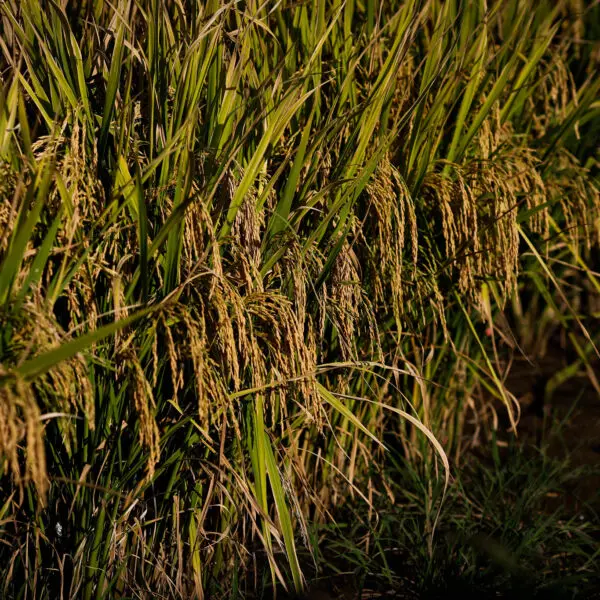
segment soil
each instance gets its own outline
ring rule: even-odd
[[[558,387],[550,397],[544,398],[544,390],[551,377],[565,365],[559,356],[552,356],[537,365],[528,364],[524,359],[514,365],[507,381],[507,387],[519,400],[523,408],[522,417],[518,428],[520,443],[538,448],[543,444],[549,457],[560,459],[567,457],[574,470],[583,467],[582,474],[564,496],[549,499],[549,504],[565,503],[574,513],[594,509],[600,512],[600,468],[600,437],[600,394],[595,390],[588,377],[576,376]]]

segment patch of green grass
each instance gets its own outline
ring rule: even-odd
[[[591,467],[573,467],[569,457],[559,460],[549,457],[544,449],[524,446],[513,439],[507,447],[488,446],[457,471],[442,509],[440,525],[430,554],[422,542],[427,535],[433,518],[432,505],[439,501],[440,490],[427,485],[428,478],[401,459],[374,477],[375,511],[369,512],[362,502],[351,503],[333,515],[337,524],[323,524],[311,534],[318,538],[321,551],[314,565],[306,563],[313,575],[309,580],[313,595],[320,593],[325,597],[364,598],[370,597],[443,598],[457,594],[461,597],[474,598],[484,595],[506,598],[589,598],[598,588],[600,573],[598,569],[600,530],[599,513],[600,495],[588,499],[580,511],[575,513],[567,501],[573,486],[580,478],[600,471]]]

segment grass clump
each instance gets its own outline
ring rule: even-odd
[[[600,233],[596,151],[583,131],[598,129],[598,53],[584,41],[597,36],[598,5],[573,10],[573,2],[337,2],[279,3],[149,0],[90,1],[78,4],[6,0],[0,8],[0,355],[2,591],[9,598],[224,597],[239,590],[239,575],[265,564],[272,583],[300,593],[304,586],[300,549],[315,552],[309,527],[329,522],[332,510],[349,496],[361,498],[374,515],[372,466],[386,464],[385,446],[398,448],[431,487],[443,486],[467,449],[498,427],[498,401],[516,430],[521,404],[505,383],[515,353],[535,357],[546,331],[559,329],[573,357],[561,371],[562,382],[583,370],[597,387],[591,361],[597,353],[592,303],[600,288],[594,268]],[[420,545],[433,553],[439,501]],[[537,338],[519,326],[534,318]]]
[[[386,481],[387,494],[377,494],[375,502],[379,519],[368,521],[360,504],[350,502],[342,510],[348,514],[338,516],[338,524],[324,524],[315,528],[311,535],[320,540],[317,562],[306,561],[312,589],[307,597],[357,597],[443,598],[454,593],[467,598],[477,598],[483,595],[505,598],[590,598],[597,589],[600,578],[597,568],[599,529],[597,515],[598,497],[591,497],[575,512],[563,502],[583,476],[599,471],[591,467],[574,468],[572,457],[552,458],[546,448],[527,448],[512,438],[508,446],[497,447],[495,439],[478,457],[470,457],[451,487],[442,511],[441,525],[430,554],[421,542],[427,535],[427,525],[434,517],[430,509],[432,490],[423,484],[423,477],[410,466],[393,460],[381,475]],[[442,490],[433,488],[434,496]]]

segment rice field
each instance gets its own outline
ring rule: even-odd
[[[355,506],[373,527],[351,541],[361,552],[378,543],[374,531],[384,509],[405,515],[414,484],[424,491],[414,551],[433,558],[461,467],[478,448],[517,437],[527,399],[507,384],[515,360],[534,362],[557,348],[564,359],[538,390],[543,405],[564,382],[584,380],[596,395],[600,305],[600,162],[600,3],[580,0],[230,0],[2,0],[0,12],[0,597],[17,599],[204,598],[258,597],[259,589],[300,594],[307,588],[307,564],[321,556],[322,536],[346,507]],[[412,476],[403,493],[389,477],[391,456],[401,456]]]

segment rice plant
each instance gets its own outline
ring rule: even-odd
[[[267,2],[198,0],[89,0],[73,3],[44,0],[4,0],[0,6],[0,517],[1,595],[12,598],[225,597],[248,591],[267,572],[272,585],[300,593],[305,584],[298,549],[315,552],[308,526],[330,522],[332,509],[352,495],[374,515],[374,470],[385,465],[389,445],[402,450],[428,486],[445,486],[466,448],[496,429],[500,411],[518,431],[519,401],[504,385],[512,354],[530,352],[535,331],[517,330],[534,313],[563,331],[576,356],[563,378],[583,368],[597,386],[591,362],[597,354],[596,312],[587,309],[579,288],[600,292],[596,265],[600,234],[597,148],[590,141],[600,122],[597,34],[600,6],[576,1],[429,0]],[[431,553],[440,507],[438,499],[422,544]]]

